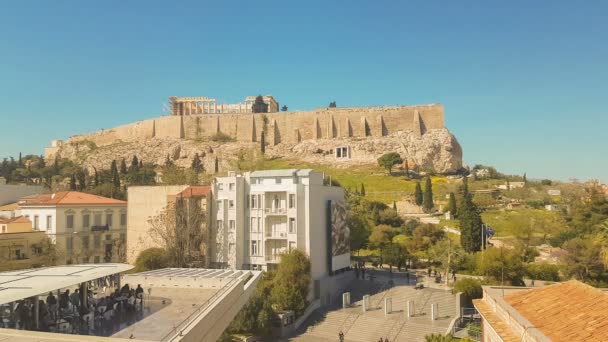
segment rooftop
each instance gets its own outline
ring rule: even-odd
[[[211,186],[207,185],[203,186],[190,186],[185,189],[176,195],[176,197],[183,198],[185,198],[207,196],[211,193]]]
[[[8,303],[37,295],[42,295],[55,290],[72,286],[88,281],[106,276],[128,271],[134,267],[126,264],[87,264],[85,265],[69,265],[12,271],[0,273],[0,304]]]
[[[23,197],[19,203],[20,207],[39,206],[50,206],[73,205],[127,205],[126,201],[119,200],[95,195],[74,191],[65,191],[49,194],[43,194]]]
[[[504,296],[504,300],[519,313],[527,319],[530,323],[553,341],[605,341],[608,334],[608,320],[604,319],[608,316],[608,294],[601,290],[575,280],[539,288],[510,293]]]
[[[20,209],[19,205],[16,201],[15,203],[12,203],[0,206],[0,211],[12,211]]]
[[[4,218],[0,217],[0,223],[5,223],[3,224],[12,223],[31,223],[31,222],[27,217],[23,216],[17,216],[19,217],[9,218]]]
[[[301,176],[305,177],[310,175],[314,171],[311,169],[277,169],[275,170],[266,170],[254,171],[250,173],[250,177],[284,177]]]

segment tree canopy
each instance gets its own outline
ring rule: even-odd
[[[389,174],[392,174],[392,168],[397,164],[403,163],[402,162],[402,160],[399,154],[395,152],[390,152],[381,156],[377,161],[378,161],[378,165],[386,169]]]

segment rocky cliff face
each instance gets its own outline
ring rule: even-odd
[[[446,129],[432,129],[420,137],[409,131],[402,131],[385,137],[336,138],[332,139],[308,140],[295,144],[281,144],[266,147],[266,156],[300,160],[308,162],[346,168],[352,166],[377,163],[377,158],[388,152],[397,152],[423,169],[444,173],[454,172],[462,167],[462,149],[455,137]],[[208,172],[213,172],[216,158],[218,159],[221,172],[231,169],[234,161],[249,151],[259,152],[260,143],[199,141],[193,140],[166,138],[153,138],[138,142],[121,142],[101,147],[85,142],[64,144],[58,152],[61,157],[72,159],[87,168],[107,169],[113,159],[119,160],[123,158],[129,161],[135,154],[141,160],[163,166],[168,155],[178,166],[189,167],[193,156],[197,153],[202,157],[205,168]],[[337,147],[345,147],[350,150],[350,158],[337,158],[335,152]]]

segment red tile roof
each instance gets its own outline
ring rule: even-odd
[[[22,207],[33,206],[50,206],[73,205],[127,205],[126,201],[119,200],[95,195],[74,191],[64,191],[51,194],[44,194],[33,196],[29,196],[22,198],[20,204]]]
[[[516,310],[539,330],[553,341],[606,341],[608,334],[608,293],[575,280],[535,289],[512,293],[505,296],[504,300]]]
[[[17,216],[19,217],[9,218],[1,218],[0,216],[0,223],[5,223],[3,224],[12,223],[31,223],[31,222],[27,217],[23,216]]]
[[[186,198],[195,197],[208,196],[211,192],[211,186],[207,185],[203,186],[190,186],[181,192],[176,195],[176,197]]]

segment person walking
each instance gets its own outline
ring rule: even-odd
[[[339,341],[342,342],[344,341],[344,335],[342,331],[340,331],[339,334]]]

